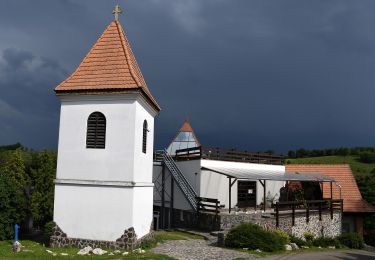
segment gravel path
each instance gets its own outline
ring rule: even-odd
[[[219,260],[224,259],[226,260],[239,258],[246,259],[255,259],[256,257],[250,254],[222,248],[218,247],[212,246],[210,240],[175,240],[171,241],[168,241],[158,246],[151,251],[159,254],[164,254],[177,259],[182,260],[207,260],[212,259]]]

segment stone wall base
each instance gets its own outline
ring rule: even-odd
[[[50,238],[50,247],[74,247],[83,248],[87,246],[94,248],[105,248],[114,250],[119,249],[127,250],[135,248],[139,246],[141,242],[147,239],[151,239],[153,235],[152,231],[148,234],[140,239],[137,239],[137,236],[133,227],[125,230],[123,235],[115,241],[106,241],[85,239],[75,238],[68,237],[68,235],[62,231],[60,227],[56,223],[52,230],[52,234]]]

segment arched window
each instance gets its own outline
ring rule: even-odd
[[[148,124],[146,120],[144,120],[143,125],[143,135],[142,148],[142,152],[145,153],[146,153],[147,147],[147,136],[148,128]]]
[[[104,115],[102,113],[98,112],[94,112],[88,117],[87,126],[86,148],[105,149],[106,129],[106,119]]]

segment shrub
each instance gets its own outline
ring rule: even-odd
[[[338,239],[322,237],[318,237],[320,238],[317,238],[312,242],[313,246],[320,247],[318,246],[326,248],[330,246],[335,246],[336,248],[340,248],[341,246],[340,241]]]
[[[375,153],[373,152],[364,151],[366,152],[362,152],[359,154],[359,158],[361,162],[366,163],[374,163],[375,161]]]
[[[290,237],[290,242],[293,243],[297,244],[299,247],[306,246],[309,244],[304,240],[292,235]]]
[[[276,230],[273,232],[282,238],[284,242],[284,244],[289,244],[291,241],[290,235],[287,233],[281,230]]]
[[[312,243],[313,239],[314,241],[315,234],[314,234],[310,232],[305,232],[304,235],[305,240],[309,243]]]
[[[268,231],[263,229],[259,226],[254,224],[246,223],[247,224],[242,224],[230,230],[226,237],[225,242],[226,247],[239,248],[248,248],[254,250],[259,249],[263,251],[270,252],[279,251],[284,250],[284,245],[287,243],[285,235],[281,235],[277,232],[273,231]]]
[[[341,243],[341,244],[353,249],[362,249],[364,246],[364,242],[362,238],[359,234],[355,233],[344,233],[338,238]]]

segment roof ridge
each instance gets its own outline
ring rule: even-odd
[[[124,51],[126,60],[128,62],[129,66],[129,70],[131,75],[136,83],[138,87],[142,87],[142,86],[139,81],[134,75],[134,71],[133,67],[129,64],[133,61],[130,60],[130,56],[126,45],[125,44],[124,40],[127,40],[125,35],[124,30],[121,25],[118,21],[114,21],[116,25],[117,31],[119,35],[121,41],[122,47]],[[120,31],[121,29],[122,33]],[[137,66],[138,68],[138,63]]]
[[[83,59],[73,72],[72,72],[70,76],[60,83],[55,89],[55,90],[68,81],[74,76],[81,66],[85,61],[89,55],[94,49],[100,40],[104,37],[104,32],[108,30],[111,25],[111,22],[105,29],[104,31],[97,40],[94,44],[90,49]]]

